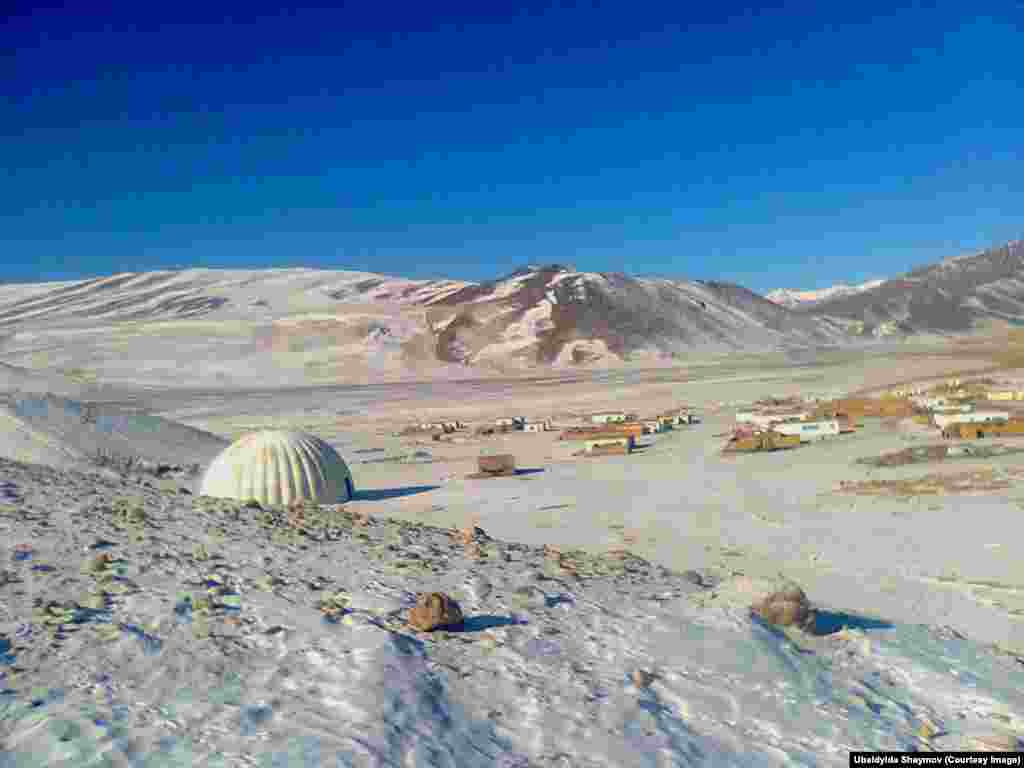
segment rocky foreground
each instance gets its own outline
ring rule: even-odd
[[[495,541],[479,528],[457,531],[353,515],[340,506],[273,509],[191,495],[181,477],[77,473],[0,460],[0,541],[4,542],[0,589],[0,767],[56,765],[523,766],[846,765],[850,749],[1016,748],[1024,728],[1024,660],[977,644],[948,628],[893,624],[822,608],[809,612],[791,589],[777,605],[764,598],[778,586],[734,572],[672,572],[621,551],[595,555]],[[408,619],[420,592],[445,592],[461,605],[462,624],[426,633]]]

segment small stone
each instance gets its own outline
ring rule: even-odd
[[[782,627],[797,626],[805,630],[813,627],[815,615],[806,596],[800,587],[794,584],[790,584],[758,601],[751,608],[753,613],[768,623]]]
[[[699,587],[704,587],[705,585],[703,576],[700,572],[693,570],[688,570],[683,572],[682,576],[689,583]]]
[[[485,577],[479,574],[472,574],[467,576],[462,586],[462,593],[470,602],[479,604],[489,596],[493,589],[489,580]]]
[[[408,623],[414,628],[421,631],[432,631],[436,629],[458,627],[463,624],[463,615],[460,607],[457,602],[444,593],[434,592],[430,593],[418,593],[416,597],[416,605],[409,610]]]

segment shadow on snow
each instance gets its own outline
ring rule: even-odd
[[[442,487],[437,485],[420,485],[398,488],[376,489],[360,489],[355,491],[352,501],[379,501],[422,493],[428,492]]]

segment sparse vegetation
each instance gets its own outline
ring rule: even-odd
[[[1009,475],[1020,472],[1001,472],[997,474],[995,469],[989,468],[974,471],[946,474],[931,474],[911,479],[900,479],[853,481],[842,481],[836,492],[842,493],[864,495],[909,497],[930,495],[983,492],[1009,489],[1013,486]]]

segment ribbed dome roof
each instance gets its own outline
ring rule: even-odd
[[[350,499],[353,492],[351,474],[345,462],[329,444],[311,434],[287,430],[263,430],[244,435],[229,446],[211,462],[202,479],[199,491],[202,495],[243,500],[255,499],[264,504],[286,505],[294,501],[309,501],[326,504],[337,503]]]

